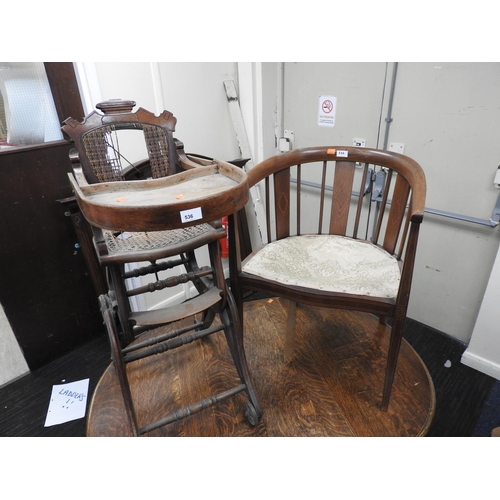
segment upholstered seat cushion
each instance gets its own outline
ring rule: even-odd
[[[330,291],[378,297],[396,298],[400,277],[400,271],[397,259],[382,249],[368,242],[340,236],[324,235],[304,235],[285,238],[268,244],[246,262],[242,270],[243,272],[274,280],[280,283]]]

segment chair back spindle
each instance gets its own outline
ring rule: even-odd
[[[331,209],[329,234],[338,235],[346,235],[348,218],[352,195],[352,187],[354,176],[354,163],[345,161],[337,161],[335,171],[335,177],[333,189]]]
[[[324,161],[322,171],[322,176],[320,192],[320,202],[319,211],[318,230],[318,234],[322,233],[323,222],[324,210],[325,196],[326,178],[328,162]]]
[[[290,235],[290,186],[291,182],[289,169],[277,171],[274,175],[275,216],[276,218],[276,239],[281,239]]]
[[[363,208],[363,202],[366,186],[366,182],[368,174],[369,169],[369,165],[365,162],[363,169],[362,179],[361,180],[359,189],[358,200],[355,219],[353,231],[353,238],[357,239],[358,234],[360,219]]]

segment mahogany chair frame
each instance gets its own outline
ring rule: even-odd
[[[228,236],[219,219],[225,212],[242,208],[248,198],[248,184],[244,171],[223,161],[185,155],[182,143],[173,138],[176,120],[168,110],[157,116],[142,108],[133,113],[134,101],[107,101],[96,106],[103,113],[93,112],[80,122],[68,117],[61,129],[76,147],[70,153],[73,171],[69,176],[80,210],[92,228],[94,245],[99,262],[106,270],[108,293],[99,297],[100,307],[109,337],[112,356],[121,388],[127,415],[134,435],[141,435],[208,407],[240,392],[246,392],[245,415],[251,425],[257,424],[262,412],[249,372],[243,348],[242,327],[235,302],[225,280],[221,258],[220,240]],[[241,383],[237,386],[176,411],[157,421],[139,427],[125,367],[128,363],[183,346],[188,343],[201,339],[223,330]],[[198,294],[183,303],[154,310],[131,311],[130,297],[186,284],[193,284]],[[137,164],[122,165],[120,150],[108,140],[116,130],[143,130],[149,158]],[[219,195],[198,196],[204,180],[220,178],[228,175],[235,186]],[[150,196],[159,190],[172,188],[176,190],[191,189],[190,196],[179,195],[180,200],[150,202]],[[126,189],[133,196],[139,188],[148,201],[138,206],[114,203]],[[130,289],[126,286],[126,278],[151,275],[156,278],[151,283]],[[178,215],[194,206],[204,215],[192,222],[184,223]],[[201,247],[207,248],[210,265],[199,267],[194,251]],[[92,203],[92,195],[103,191],[110,194],[105,203]],[[125,273],[125,264],[147,262],[151,264]],[[153,329],[155,336],[144,344],[137,337]],[[179,274],[160,279],[159,272],[179,268]],[[188,327],[176,327],[184,318],[194,318]],[[187,189],[187,181],[195,182],[195,186]],[[213,323],[217,315],[220,319],[220,325]]]
[[[320,207],[317,233],[343,236],[358,240],[368,239],[369,243],[383,249],[398,260],[401,272],[398,292],[396,298],[388,298],[320,290],[285,284],[248,273],[241,269],[263,248],[255,249],[246,259],[241,257],[239,250],[237,214],[230,218],[234,237],[230,240],[231,262],[231,286],[242,316],[243,294],[248,290],[262,292],[287,299],[290,305],[285,348],[285,360],[290,361],[292,357],[295,308],[297,303],[371,313],[379,316],[381,323],[392,318],[392,329],[381,406],[382,411],[387,411],[390,398],[409,300],[420,225],[423,219],[426,191],[425,175],[419,164],[407,156],[387,151],[365,148],[331,146],[303,148],[271,157],[248,171],[249,187],[261,184],[266,212],[266,228],[261,229],[268,234],[263,246],[274,240],[280,240],[296,234],[301,236],[301,196],[306,189],[301,180],[314,164],[323,170],[322,180],[318,188]],[[372,205],[377,205],[368,219],[372,224],[372,232],[367,238],[360,234],[363,209],[370,211]],[[356,170],[362,173],[358,192],[352,190]],[[327,184],[326,168],[334,168],[335,176],[332,184]],[[324,204],[331,199],[330,217],[327,224],[322,222],[328,209]],[[379,194],[374,192],[379,179],[383,179],[383,187]],[[294,174],[297,178],[296,185],[292,179]],[[291,197],[296,190],[296,198]]]

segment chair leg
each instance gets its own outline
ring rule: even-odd
[[[100,307],[101,311],[107,331],[111,350],[111,356],[119,383],[123,398],[126,414],[133,438],[139,436],[139,429],[132,399],[130,387],[127,376],[126,367],[121,349],[116,326],[116,314],[113,308],[111,301],[107,295],[101,295],[99,298]]]
[[[381,315],[377,316],[379,317],[379,323],[383,325],[386,325],[387,324],[387,320],[388,320],[387,316]]]
[[[288,363],[292,362],[293,357],[295,342],[295,325],[296,315],[297,303],[293,301],[288,301],[288,305],[287,322],[285,336],[285,345],[284,352],[285,362]]]
[[[134,339],[133,331],[129,321],[130,312],[130,305],[128,297],[127,297],[125,284],[123,280],[124,264],[120,264],[118,265],[112,265],[108,267],[108,284],[110,292],[113,292],[118,305],[118,317],[123,333],[123,338],[121,342],[122,346],[130,344]]]
[[[385,380],[382,400],[381,409],[383,411],[387,411],[393,385],[396,368],[403,334],[404,318],[396,318],[392,327],[388,355]]]
[[[227,290],[227,303],[225,308],[220,314],[221,321],[224,326],[224,331],[226,338],[235,366],[242,381],[245,385],[250,404],[246,404],[245,416],[251,425],[257,425],[258,421],[262,415],[263,411],[257,396],[247,363],[244,348],[242,323],[238,311],[238,307],[230,290]]]

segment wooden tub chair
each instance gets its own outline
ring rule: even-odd
[[[288,320],[285,344],[285,360],[290,362],[293,356],[295,311],[297,303],[371,313],[378,316],[383,324],[391,317],[392,327],[381,406],[385,412],[388,407],[409,299],[420,224],[423,218],[426,189],[425,173],[415,161],[404,155],[375,149],[333,146],[298,149],[269,158],[252,168],[248,174],[250,187],[258,185],[266,210],[266,227],[261,228],[264,244],[245,258],[240,257],[237,237],[229,241],[232,254],[231,286],[242,315],[242,296],[248,290],[263,292],[289,300]],[[237,214],[230,218],[230,224],[237,226]]]
[[[219,241],[228,236],[219,219],[244,206],[248,197],[248,181],[243,170],[223,161],[185,155],[182,144],[173,137],[176,120],[168,110],[157,116],[142,108],[132,113],[135,101],[107,101],[96,106],[102,113],[94,111],[81,122],[68,118],[61,129],[76,147],[70,154],[73,170],[69,177],[79,207],[92,229],[97,259],[106,270],[108,293],[98,297],[110,341],[112,355],[133,433],[141,435],[206,408],[240,392],[246,392],[245,416],[252,425],[256,425],[262,413],[249,373],[242,343],[242,328],[235,302],[224,278]],[[226,337],[241,383],[235,387],[192,404],[159,420],[141,425],[134,407],[126,367],[127,363],[170,350],[222,331]],[[173,290],[186,285],[193,288],[194,298],[149,310],[132,310],[130,299],[141,294],[151,294],[163,289]],[[136,141],[145,143],[146,161],[132,162],[125,146]],[[199,266],[195,252],[202,248],[207,250],[209,265]],[[126,281],[132,277],[152,278],[133,289]],[[139,337],[147,331],[149,336],[155,331],[154,339],[142,343]],[[188,327],[176,327],[186,318],[194,318]],[[138,262],[142,267],[126,271],[125,265]],[[126,131],[126,135],[119,136],[119,131]],[[213,322],[218,315],[219,325]]]

